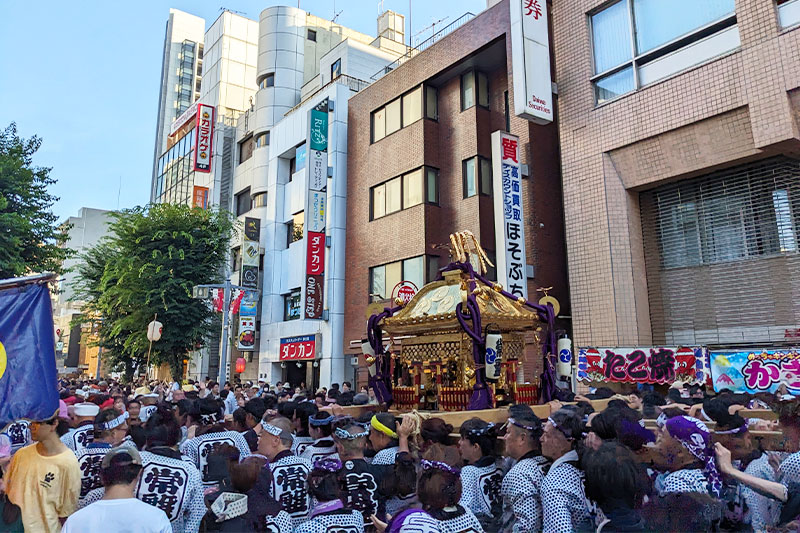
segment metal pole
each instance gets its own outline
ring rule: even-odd
[[[222,341],[220,357],[220,363],[218,376],[218,381],[221,387],[227,380],[227,374],[226,370],[228,351],[228,332],[229,322],[228,317],[231,293],[231,283],[229,277],[224,284],[223,308],[222,337]]]

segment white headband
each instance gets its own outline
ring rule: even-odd
[[[110,430],[120,426],[129,418],[129,413],[126,411],[117,417],[100,425],[103,430]]]
[[[261,423],[262,428],[268,433],[274,436],[280,437],[283,432],[283,430],[277,427],[262,420]]]

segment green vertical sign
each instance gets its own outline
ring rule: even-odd
[[[310,135],[310,150],[327,151],[328,124],[328,112],[317,109],[312,109],[311,112]]]

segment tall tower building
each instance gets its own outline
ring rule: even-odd
[[[170,9],[166,27],[163,53],[157,125],[154,148],[154,165],[152,179],[154,184],[157,174],[157,164],[159,158],[166,148],[172,122],[199,98],[201,85],[203,50],[205,19],[174,9]],[[151,201],[155,200],[154,194],[155,188],[151,186]]]

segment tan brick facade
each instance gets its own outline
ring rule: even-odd
[[[433,247],[448,244],[450,232],[471,230],[487,250],[495,250],[492,197],[479,195],[463,199],[462,160],[477,155],[491,158],[490,134],[506,127],[504,94],[511,85],[511,54],[509,36],[509,6],[507,0],[485,11],[414,58],[352,97],[349,102],[348,125],[348,207],[345,353],[357,353],[348,343],[365,335],[366,324],[365,313],[369,300],[369,267],[424,254],[440,256],[440,267],[449,261],[446,250]],[[528,263],[535,266],[535,278],[529,281],[529,295],[535,299],[538,286],[554,286],[552,293],[563,303],[562,314],[569,314],[556,130],[554,126],[535,126],[513,115],[513,93],[509,90],[510,131],[520,137],[521,162],[529,165],[531,175],[523,181]],[[418,205],[370,222],[370,187],[425,164],[439,169],[439,205]],[[372,144],[370,113],[417,85],[434,81],[438,89],[438,121],[424,118]],[[506,60],[483,68],[489,79],[489,109],[477,106],[460,111],[460,67],[491,48]],[[541,367],[538,356],[530,362]],[[533,366],[526,377],[533,378]]]
[[[736,11],[741,47],[725,55],[596,107],[590,78],[593,74],[588,14],[608,3],[604,0],[553,0],[552,19],[561,156],[567,246],[574,335],[576,345],[613,346],[647,345],[653,343],[639,192],[667,182],[702,175],[718,169],[778,154],[798,154],[800,147],[796,90],[800,85],[800,29],[781,30],[774,0],[736,0]]]

